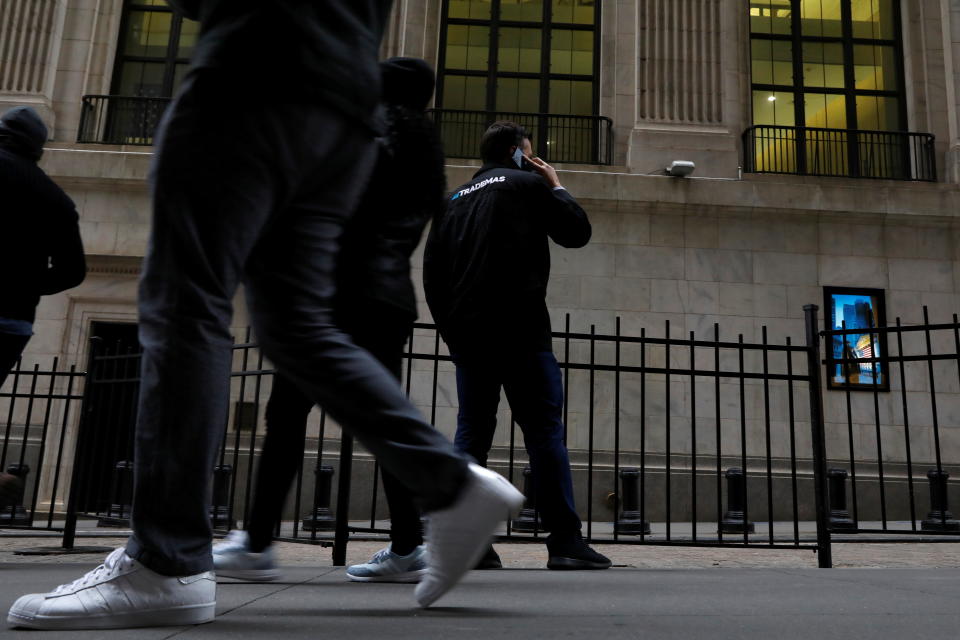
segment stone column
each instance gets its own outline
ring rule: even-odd
[[[638,0],[637,5],[637,63],[636,124],[631,134],[628,163],[633,173],[651,173],[675,159],[693,160],[698,165],[696,176],[735,177],[739,163],[738,141],[741,125],[738,108],[730,108],[741,103],[740,80],[744,73],[748,73],[741,50],[745,31],[742,26],[746,19],[746,5],[722,0]]]
[[[52,130],[53,114],[51,107],[53,85],[63,26],[65,0],[3,0],[0,4],[0,110],[17,105],[29,105],[38,109]]]

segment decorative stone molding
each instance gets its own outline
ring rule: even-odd
[[[53,51],[59,41],[58,9],[62,2],[57,0],[4,0],[0,5],[0,93],[49,95],[55,58]]]
[[[123,276],[139,276],[142,266],[142,258],[135,256],[87,255],[87,266],[89,274]]]
[[[638,116],[641,121],[680,123],[719,124],[723,122],[721,47],[721,0],[641,0],[638,9],[638,26],[640,42]]]

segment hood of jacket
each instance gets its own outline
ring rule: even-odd
[[[34,108],[23,106],[19,106],[8,110],[0,118],[0,147],[35,161],[40,159],[48,134],[48,129]]]

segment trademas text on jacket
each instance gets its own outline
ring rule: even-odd
[[[565,189],[552,189],[540,175],[501,164],[486,164],[476,173],[472,181],[453,191],[446,210],[434,220],[426,246],[424,261],[424,282],[427,301],[442,336],[453,353],[500,348],[521,348],[545,352],[552,349],[550,320],[545,301],[550,271],[549,239],[566,248],[580,248],[591,238],[591,227],[585,211]]]

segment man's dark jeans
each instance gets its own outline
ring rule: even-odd
[[[553,353],[520,350],[495,349],[483,353],[477,352],[453,354],[459,400],[458,425],[454,444],[485,467],[496,427],[496,416],[502,388],[506,394],[513,416],[523,433],[534,481],[537,505],[545,527],[559,541],[579,534],[582,525],[575,508],[568,452],[564,444],[563,389],[561,372]]]
[[[249,535],[251,552],[260,552],[272,543],[275,528],[280,521],[284,504],[302,458],[307,419],[315,403],[281,373],[276,373],[266,409],[266,433],[260,457],[250,518],[245,525]],[[356,343],[367,350],[399,380],[401,376],[403,348],[412,326],[409,320],[392,318],[388,309],[378,314],[355,322],[342,323]],[[381,475],[391,518],[391,540],[393,550],[404,555],[423,543],[419,512],[409,491],[388,471],[384,470]]]
[[[135,440],[135,477],[132,529],[126,552],[153,570],[166,575],[192,575],[212,568],[210,519],[211,478],[227,414],[232,354],[230,328],[235,294],[243,282],[254,329],[265,355],[414,493],[426,510],[444,507],[455,499],[466,477],[466,461],[409,403],[393,376],[366,351],[356,346],[334,321],[335,270],[340,237],[374,161],[375,149],[371,134],[342,113],[316,104],[258,102],[258,95],[241,94],[235,86],[217,80],[212,70],[189,75],[162,123],[153,165],[153,226],[139,291],[140,337],[143,348],[140,401]]]
[[[0,332],[0,386],[2,386],[7,376],[19,359],[26,345],[30,341],[30,336],[9,334],[9,333]]]

